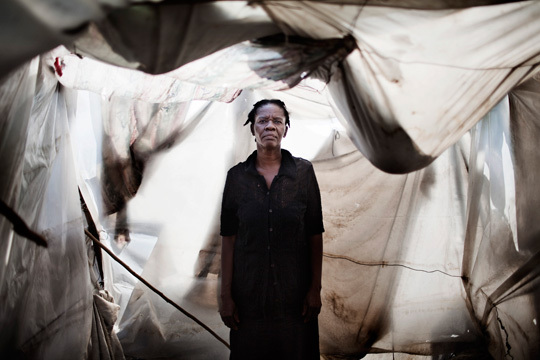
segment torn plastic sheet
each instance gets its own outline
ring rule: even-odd
[[[188,63],[228,47],[244,41],[267,36],[279,33],[279,29],[262,9],[246,1],[205,1],[197,2],[157,1],[147,2],[132,1],[131,5],[110,13],[107,18],[93,23],[69,48],[78,54],[95,58],[109,63],[136,69],[152,74],[162,74],[178,68]]]
[[[463,295],[457,289],[462,246],[467,158],[459,144],[422,171],[405,175],[389,175],[378,170],[357,152],[337,154],[314,162],[323,193],[327,228],[324,285],[325,307],[321,316],[321,343],[326,354],[342,353],[355,354],[368,351],[398,349],[423,353],[432,352],[445,343],[454,348],[461,344],[474,343],[477,335],[472,328]],[[233,104],[215,103],[200,106],[201,121],[190,135],[149,164],[149,170],[138,194],[129,205],[131,219],[136,225],[140,219],[161,224],[159,239],[143,270],[145,277],[226,337],[226,332],[217,313],[216,292],[219,254],[216,217],[223,177],[228,166],[244,158],[253,150],[254,144],[247,128],[241,125],[252,104],[260,97],[276,97],[275,93],[252,93],[247,91]],[[176,354],[191,356],[228,356],[223,346],[156,296],[137,284],[120,321],[120,337],[127,353],[142,356]],[[323,101],[310,103],[305,101],[314,97],[313,93],[296,98],[282,93],[294,116],[291,131],[303,133],[301,121],[304,111],[325,114],[330,124],[332,111]],[[336,128],[329,126],[325,136],[308,138],[306,144],[322,150],[329,139],[335,139]],[[401,294],[410,287],[392,288],[391,283],[427,285],[411,293]],[[294,154],[303,155],[296,140],[290,147]],[[431,320],[419,324],[413,321],[418,315]],[[182,194],[180,201],[172,201],[175,190]],[[200,186],[207,190],[202,194],[190,190]],[[168,171],[178,171],[176,176],[164,176]],[[307,115],[305,127],[310,125],[312,115]],[[388,216],[388,210],[393,208],[395,216]],[[322,152],[309,150],[314,155]]]
[[[2,240],[1,291],[2,305],[0,309],[1,327],[14,331],[3,332],[0,341],[3,354],[10,358],[26,357],[51,359],[64,357],[67,353],[79,358],[85,357],[91,329],[92,315],[92,294],[83,229],[83,223],[68,125],[69,113],[66,109],[70,94],[58,91],[57,83],[44,62],[36,59],[11,74],[3,83],[2,90],[13,86],[18,91],[10,92],[16,98],[2,97],[1,105],[3,114],[0,138],[13,140],[2,141],[2,179],[8,182],[9,186],[2,186],[2,197],[25,221],[28,225],[47,239],[48,248],[38,247],[25,239],[11,233],[10,224],[0,217]]]
[[[107,98],[116,96],[156,103],[185,102],[191,100],[204,100],[229,102],[235,99],[242,89],[253,89],[262,88],[276,90],[282,90],[292,88],[314,71],[326,79],[330,78],[329,69],[333,64],[343,59],[349,52],[353,45],[350,40],[336,39],[317,41],[302,39],[286,39],[275,37],[261,40],[257,43],[245,42],[234,45],[162,75],[151,75],[138,71],[117,67],[86,58],[82,59],[75,55],[69,55],[61,49],[54,50],[60,66],[56,72],[58,79],[65,87],[99,93]]]
[[[499,140],[498,127],[482,124],[472,141],[471,162],[457,143],[421,171],[405,175],[390,175],[379,171],[357,152],[328,157],[343,138],[336,140],[335,129],[330,129],[318,150],[310,149],[310,154],[325,153],[325,159],[315,165],[324,187],[325,221],[332,223],[325,235],[326,257],[326,284],[321,337],[325,353],[359,357],[365,351],[384,351],[435,352],[447,343],[453,349],[478,339],[489,340],[493,357],[538,358],[538,268],[529,264],[537,264],[538,243],[535,239],[537,199],[536,192],[536,140],[534,120],[538,112],[534,105],[538,96],[534,89],[525,86],[516,98],[514,134],[502,138],[518,140],[515,168],[518,244],[507,213],[495,211],[501,200],[501,185],[493,175],[507,171],[506,166],[498,170],[495,159],[504,157],[493,141],[483,148],[475,140]],[[205,214],[215,217],[220,188],[217,179],[189,180],[189,169],[211,171],[195,163],[198,158],[212,157],[204,151],[209,148],[226,151],[215,170],[219,177],[224,175],[223,168],[245,158],[254,145],[245,129],[235,122],[243,118],[255,99],[246,94],[229,104],[212,104],[205,115],[227,121],[211,126],[201,117],[201,133],[181,139],[186,149],[203,149],[200,153],[188,150],[181,162],[161,159],[150,162],[147,181],[155,186],[179,186],[181,178],[192,189],[207,181],[203,201],[172,202],[168,212],[158,206],[172,199],[167,196],[157,207],[148,207],[142,215],[135,210],[137,202],[156,195],[144,182],[131,207],[133,218],[144,216],[156,222],[169,221],[175,225],[165,226],[143,272],[187,306],[192,306],[207,323],[226,333],[216,313],[216,278],[219,255],[215,225]],[[174,310],[161,305],[161,300],[136,286],[124,313],[122,337],[125,348],[138,356],[155,349],[155,355],[180,354],[216,354],[224,356],[222,347]],[[2,155],[22,150],[21,139],[37,142],[39,137],[26,133],[29,107],[37,83],[31,78],[38,72],[30,72],[7,87],[2,99],[7,121],[2,124]],[[535,37],[537,24],[528,21],[521,9],[537,6],[533,1],[500,6],[502,13],[511,8],[517,11],[483,23],[489,29],[508,15],[505,31],[514,39],[515,31]],[[39,95],[36,110],[48,112],[46,124],[64,117],[61,104],[69,90],[59,87],[57,97]],[[22,318],[21,312],[5,306],[3,319],[9,326],[22,323],[32,328],[35,317]],[[188,173],[173,179],[161,179],[156,175],[159,160],[170,168],[181,166]],[[19,194],[20,174],[2,173],[6,186],[1,189],[17,199]],[[51,154],[66,147],[48,146],[34,154],[30,145],[32,159],[48,165]],[[69,338],[58,344],[78,353],[82,349],[81,338]],[[30,190],[21,209],[28,214],[36,212],[37,205]],[[20,169],[21,157],[1,157],[6,169]],[[65,174],[55,177],[54,189],[71,181],[68,167]],[[24,174],[37,186],[44,178],[39,171]],[[469,281],[463,293],[456,290],[460,266],[464,281]],[[16,247],[5,249],[6,244],[18,244],[17,239],[2,245],[10,257],[24,252]],[[309,108],[310,104],[291,101],[290,109]],[[460,99],[471,107],[480,106],[472,96]],[[12,292],[8,304],[18,306],[19,292]],[[36,349],[41,338],[35,337],[24,350]],[[54,212],[46,216],[57,215],[58,204],[43,202]],[[54,326],[64,327],[72,318],[61,318]],[[204,218],[205,223],[189,222],[189,215]],[[492,58],[506,60],[504,53],[491,52]],[[376,63],[386,70],[393,69],[392,63]],[[434,19],[413,13],[415,19],[425,21]],[[11,268],[3,267],[5,279],[9,279]],[[470,328],[471,321],[479,325],[479,333]],[[489,180],[485,168],[484,160],[489,158]],[[469,301],[472,317],[463,312]],[[393,281],[402,287],[390,288],[387,280]],[[402,10],[389,9],[389,18]],[[55,304],[55,298],[46,297],[45,303]],[[79,242],[65,241],[66,249]],[[191,200],[199,194],[187,194],[184,199]],[[75,196],[66,206],[75,208]],[[3,290],[14,282],[2,282]],[[505,193],[503,200],[510,202],[511,196]],[[178,256],[179,262],[164,261]],[[51,327],[40,333],[49,336]],[[147,117],[141,115],[141,121],[147,125]],[[494,153],[482,158],[482,151]],[[463,219],[468,222],[465,234]],[[419,325],[417,318],[427,320]],[[185,205],[195,203],[197,209]],[[376,41],[367,44],[375,48]],[[34,279],[22,279],[25,284]]]
[[[337,38],[321,40],[315,40],[293,37],[274,36],[260,39],[256,42],[244,42],[215,53],[186,65],[169,73],[174,77],[203,85],[212,85],[223,84],[229,87],[249,89],[285,90],[293,87],[317,69],[321,74],[327,71],[323,76],[325,80],[330,78],[332,66],[347,56],[354,47],[354,42],[349,38]]]
[[[132,225],[129,237],[116,237],[114,224],[115,216],[107,216],[103,204],[102,188],[100,181],[103,172],[102,149],[103,112],[101,98],[93,93],[78,90],[76,100],[75,115],[70,122],[71,137],[73,138],[73,150],[76,158],[79,187],[85,198],[85,202],[91,213],[100,236],[100,241],[110,249],[135,272],[140,275],[145,264],[152,251],[157,240],[156,231],[153,227]],[[104,257],[104,266],[106,286],[115,303],[121,306],[116,317],[121,318],[137,280],[119,264]],[[146,229],[147,233],[138,233],[136,229]]]
[[[539,80],[537,75],[513,90],[509,95],[509,104],[502,108],[501,115],[491,117],[475,127],[473,145],[480,161],[471,165],[471,182],[474,186],[471,190],[468,220],[467,238],[463,263],[464,272],[467,276],[466,289],[471,299],[474,314],[483,328],[487,328],[490,338],[490,353],[497,358],[511,357],[525,359],[537,358],[540,353],[537,319],[540,290],[538,267],[540,248],[537,238],[538,223],[536,213],[540,199],[537,192],[536,169],[538,128],[537,124],[538,110],[537,100],[540,93]],[[511,148],[511,157],[506,154],[507,148]],[[514,171],[509,170],[512,162]]]
[[[68,88],[91,91],[100,94],[107,99],[117,96],[154,103],[184,102],[192,100],[209,100],[229,102],[236,98],[240,92],[239,88],[214,87],[206,87],[180,80],[168,74],[162,75],[150,75],[139,71],[118,67],[87,58],[82,59],[75,55],[70,55],[65,52],[58,60],[61,67],[61,74],[57,72],[59,82]]]
[[[401,173],[418,169],[428,164],[450,145],[454,143],[478,121],[512,88],[531,75],[538,63],[540,24],[536,20],[540,15],[540,2],[531,1],[464,9],[432,11],[381,7],[326,4],[309,2],[270,2],[264,4],[266,10],[283,25],[283,30],[290,34],[316,38],[336,37],[352,34],[359,48],[344,60],[343,75],[332,78],[336,83],[332,88],[334,100],[346,118],[351,136],[361,151],[376,166],[386,171]],[[393,140],[398,131],[403,132],[401,145],[396,145]],[[294,20],[305,16],[323,21],[311,22]]]

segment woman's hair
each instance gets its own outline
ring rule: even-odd
[[[254,104],[252,110],[249,112],[247,121],[243,125],[252,124],[249,126],[253,126],[255,122],[255,117],[259,108],[265,105],[269,104],[273,104],[278,106],[282,108],[285,116],[285,126],[290,127],[289,111],[287,110],[284,102],[278,99],[263,99]]]

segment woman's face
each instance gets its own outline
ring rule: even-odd
[[[282,138],[286,136],[287,132],[287,128],[285,124],[286,119],[284,111],[280,106],[273,104],[267,104],[260,107],[257,111],[254,123],[252,130],[258,145],[264,148],[280,148]]]

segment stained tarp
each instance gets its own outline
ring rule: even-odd
[[[56,358],[62,353],[108,357],[128,355],[139,358],[228,358],[226,346],[103,257],[103,274],[98,273],[82,231],[87,225],[80,209],[78,185],[102,240],[158,288],[226,339],[227,331],[216,312],[219,263],[218,208],[226,169],[246,157],[254,145],[246,128],[241,126],[252,103],[263,97],[282,97],[291,109],[292,127],[284,147],[313,161],[321,187],[326,228],[321,323],[321,353],[327,358],[360,358],[367,353],[398,352],[427,355],[469,353],[497,358],[528,359],[538,357],[538,265],[535,213],[537,207],[535,158],[537,103],[538,3],[459,2],[450,7],[444,2],[350,2],[285,1],[140,4],[128,7],[123,1],[79,1],[63,8],[52,1],[5,2],[12,16],[23,16],[22,29],[42,28],[43,47],[26,43],[18,49],[8,39],[1,42],[10,55],[2,65],[2,191],[2,200],[48,240],[49,248],[41,248],[12,232],[9,223],[2,217],[2,290],[1,326],[17,329],[1,339],[2,352],[34,358]],[[65,44],[14,70],[15,65],[59,43]],[[122,308],[109,302],[100,281]],[[16,37],[21,42],[29,36],[21,30]]]
[[[351,124],[350,133],[358,147],[377,167],[390,172],[408,172],[425,166],[455,142],[514,86],[529,75],[539,62],[536,36],[540,29],[536,21],[540,7],[535,1],[498,6],[438,11],[417,10],[368,6],[341,6],[337,8],[331,4],[280,2],[265,5],[272,17],[287,25],[282,27],[289,33],[315,38],[335,37],[351,34],[356,40],[357,50],[347,57],[341,66],[342,74],[335,74],[330,84],[335,102]],[[303,16],[325,20],[321,22],[299,22],[293,20]]]

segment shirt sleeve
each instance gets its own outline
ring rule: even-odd
[[[305,231],[308,236],[319,234],[324,232],[320,191],[312,164],[307,173],[308,192],[307,197],[307,205],[305,215]]]
[[[220,222],[221,220],[220,233],[221,236],[229,236],[236,235],[238,230],[238,222],[236,200],[233,177],[230,170],[227,175],[226,181],[223,194],[221,213]]]

